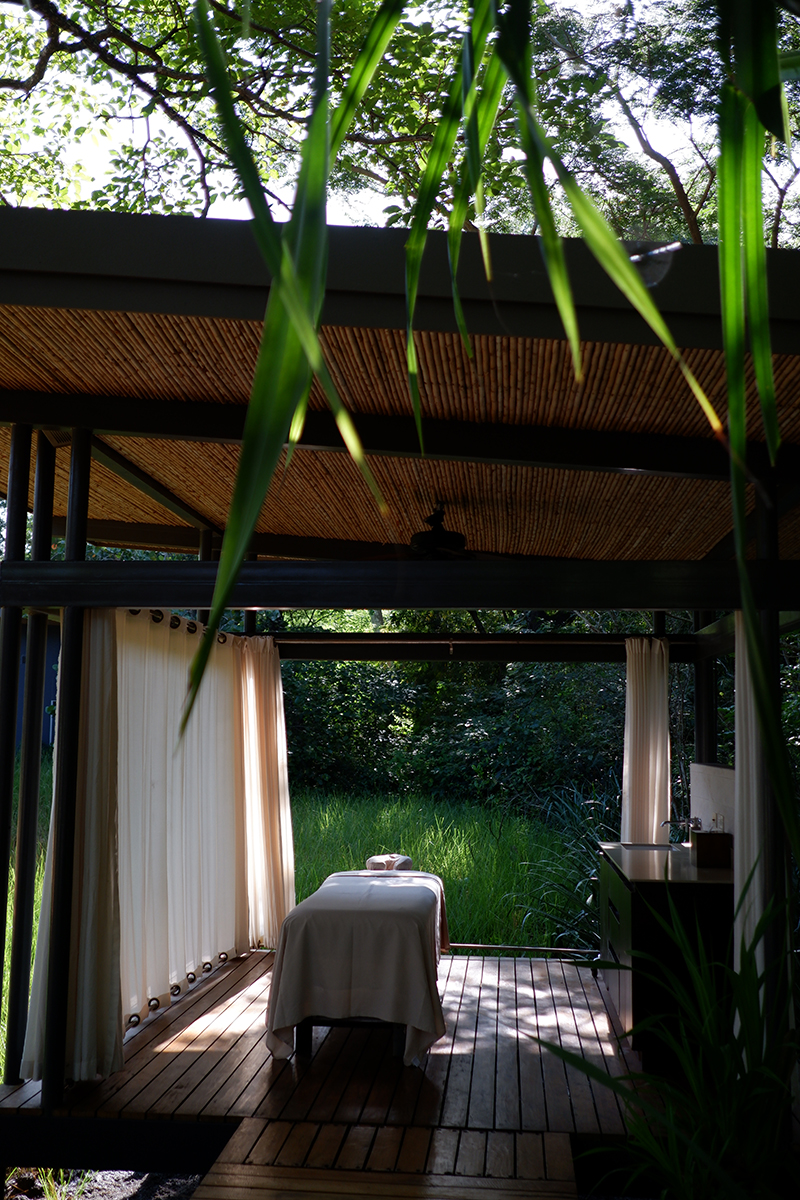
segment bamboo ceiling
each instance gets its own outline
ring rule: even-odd
[[[446,502],[446,525],[463,533],[472,552],[602,559],[702,558],[730,529],[728,487],[718,482],[485,464],[375,457],[370,463],[390,510],[382,519],[356,467],[342,454],[298,450],[288,472],[279,471],[259,521],[259,532],[406,544],[439,500]],[[705,419],[666,351],[659,347],[584,343],[584,382],[576,383],[565,342],[548,339],[476,336],[472,361],[455,334],[418,333],[424,417],[477,422],[710,437]],[[0,310],[0,387],[72,393],[169,400],[209,400],[245,404],[260,335],[258,322],[131,313],[30,309],[8,306]],[[239,451],[232,445],[105,436],[104,441],[219,527],[224,528]],[[347,405],[356,414],[409,414],[401,331],[328,326],[323,333],[328,362]],[[89,517],[175,526],[181,518],[94,462]],[[800,442],[800,358],[782,354],[775,362],[783,437]],[[686,359],[721,412],[725,393],[722,352],[690,349]],[[66,514],[68,449],[57,454],[56,514]],[[782,532],[784,557],[800,557],[800,522],[789,521]],[[749,400],[751,435],[758,438],[758,412],[751,380]],[[8,429],[0,431],[0,472],[7,470]],[[325,407],[317,384],[312,389],[311,408]]]
[[[439,501],[444,501],[446,527],[463,533],[471,553],[609,560],[729,557],[730,503],[724,468],[705,469],[718,450],[704,416],[669,354],[640,323],[577,241],[566,245],[584,341],[582,382],[576,380],[534,238],[493,239],[494,283],[488,290],[476,244],[466,238],[460,271],[473,353],[470,358],[454,330],[444,238],[433,233],[419,294],[418,348],[423,420],[440,423],[437,457],[421,459],[407,441],[400,455],[384,440],[368,458],[389,510],[383,518],[353,463],[329,441],[298,448],[288,470],[280,466],[260,518],[259,533],[346,543],[407,544]],[[200,403],[189,415],[247,404],[269,282],[242,223],[18,211],[0,214],[0,393],[9,398],[3,420],[25,420],[24,401],[12,399],[18,391],[62,397],[65,413],[89,397],[106,397],[91,423],[101,434],[92,468],[89,519],[175,531],[204,527],[224,530],[238,456],[237,433],[211,441],[172,440],[129,416],[171,405],[172,435],[182,402]],[[390,430],[412,414],[405,368],[402,231],[333,230],[322,340],[331,373],[350,412]],[[725,412],[725,373],[720,345],[716,251],[700,246],[678,254],[656,298],[685,347],[685,358],[720,414]],[[781,434],[800,451],[800,345],[795,256],[779,251],[769,261],[777,348],[774,362]],[[664,456],[652,475],[634,461],[587,463],[571,446],[582,433],[582,446],[629,447],[632,440],[673,438],[678,455],[692,443],[695,464],[672,475]],[[67,514],[69,420],[57,421],[56,516]],[[800,559],[800,506],[790,507],[779,530],[783,557]],[[566,431],[567,456],[541,454],[538,430]],[[749,438],[761,442],[760,415],[751,372],[748,378]],[[499,429],[505,451],[481,453],[482,441],[464,430]],[[472,448],[448,453],[449,422]],[[9,431],[0,427],[0,479],[7,470]],[[312,411],[327,407],[316,382],[309,401]],[[525,429],[526,454],[515,454],[516,429]],[[141,437],[107,431],[138,429]]]

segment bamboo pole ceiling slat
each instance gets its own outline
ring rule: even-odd
[[[288,472],[280,468],[258,523],[262,533],[406,543],[440,499],[446,503],[446,526],[463,531],[473,552],[614,559],[700,558],[731,529],[726,484],[479,463],[375,458],[370,463],[389,506],[390,517],[382,520],[356,468],[344,455],[298,450]],[[660,347],[585,342],[582,346],[584,376],[577,383],[565,341],[490,335],[471,337],[471,358],[455,333],[417,331],[423,417],[443,420],[712,438],[706,421],[669,354]],[[260,333],[258,321],[4,306],[0,310],[0,388],[137,398],[246,404]],[[410,415],[404,335],[400,330],[328,326],[322,332],[326,357],[347,405],[355,414]],[[105,436],[108,444],[220,528],[226,523],[238,447]],[[180,519],[96,462],[93,467],[89,518],[180,525]],[[778,354],[774,361],[783,438],[800,444],[800,356]],[[723,353],[696,348],[685,357],[720,413],[726,407]],[[780,546],[784,557],[800,557],[800,516],[785,519]],[[68,450],[57,454],[56,513],[66,513]],[[750,365],[748,369],[749,435],[761,441],[758,405]],[[0,474],[7,470],[8,432],[0,430]],[[311,390],[311,408],[326,407],[316,381]]]

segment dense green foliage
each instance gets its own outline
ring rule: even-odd
[[[0,13],[0,194],[7,203],[151,212],[207,213],[216,201],[241,195],[209,95],[189,9],[168,0],[143,0],[135,5],[102,0],[1,0]],[[568,168],[598,204],[620,237],[714,241],[717,235],[715,114],[724,68],[717,46],[715,0],[610,0],[578,5],[566,0],[534,0],[531,51],[540,121]],[[331,187],[343,197],[372,191],[388,222],[408,223],[465,22],[467,6],[462,0],[409,2],[388,53],[332,170]],[[296,173],[315,47],[315,0],[250,0],[241,4],[216,0],[211,6],[231,77],[235,102],[276,215],[288,212],[286,185]],[[527,231],[537,228],[518,154],[513,109],[507,92],[484,155],[485,224],[491,229]],[[783,148],[773,146],[765,157],[766,235],[772,244],[795,244],[799,235],[798,171]],[[349,0],[333,7],[330,97],[338,99],[377,0]],[[798,21],[786,13],[780,26],[783,51],[798,48]],[[555,197],[562,232],[578,232],[568,208]],[[453,200],[446,189],[435,206],[433,221],[442,222]],[[796,83],[786,89],[794,115]]]

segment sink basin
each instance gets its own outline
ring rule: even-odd
[[[621,842],[622,847],[629,850],[669,851],[679,851],[687,848],[681,844],[675,843],[643,843]]]

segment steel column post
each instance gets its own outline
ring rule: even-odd
[[[256,635],[257,631],[257,610],[253,609],[244,609],[244,635],[251,637]],[[249,552],[246,556],[246,561],[258,561],[258,554],[255,552]]]
[[[3,608],[0,632],[0,915],[0,964],[4,963],[7,901],[15,763],[22,609],[16,606]],[[30,426],[16,424],[12,430],[9,464],[4,562],[24,560],[27,526],[27,511],[32,431]]]
[[[695,660],[694,669],[695,761],[699,763],[713,763],[717,761],[718,747],[717,722],[717,664],[714,658],[709,657]],[[715,610],[699,610],[694,612],[694,628],[695,632],[713,623],[716,618]]]
[[[23,1049],[28,1007],[36,867],[36,857],[48,621],[47,613],[29,612],[27,626],[25,682],[23,708],[16,856],[14,909],[8,991],[8,1008],[4,1081],[8,1083],[18,1082]],[[37,448],[31,559],[41,561],[50,559],[55,468],[55,449],[43,432],[37,434]]]
[[[63,610],[57,717],[57,760],[55,766],[52,889],[50,916],[50,942],[47,977],[46,1017],[42,1091],[42,1111],[48,1115],[62,1101],[66,1053],[68,989],[69,985],[79,737],[84,608],[70,607]],[[81,561],[85,556],[91,452],[91,431],[73,429],[65,556],[69,561]]]
[[[200,533],[198,561],[205,562],[212,560],[213,535],[211,529],[202,529]],[[210,610],[197,610],[196,616],[199,623],[205,626],[208,622]]]

